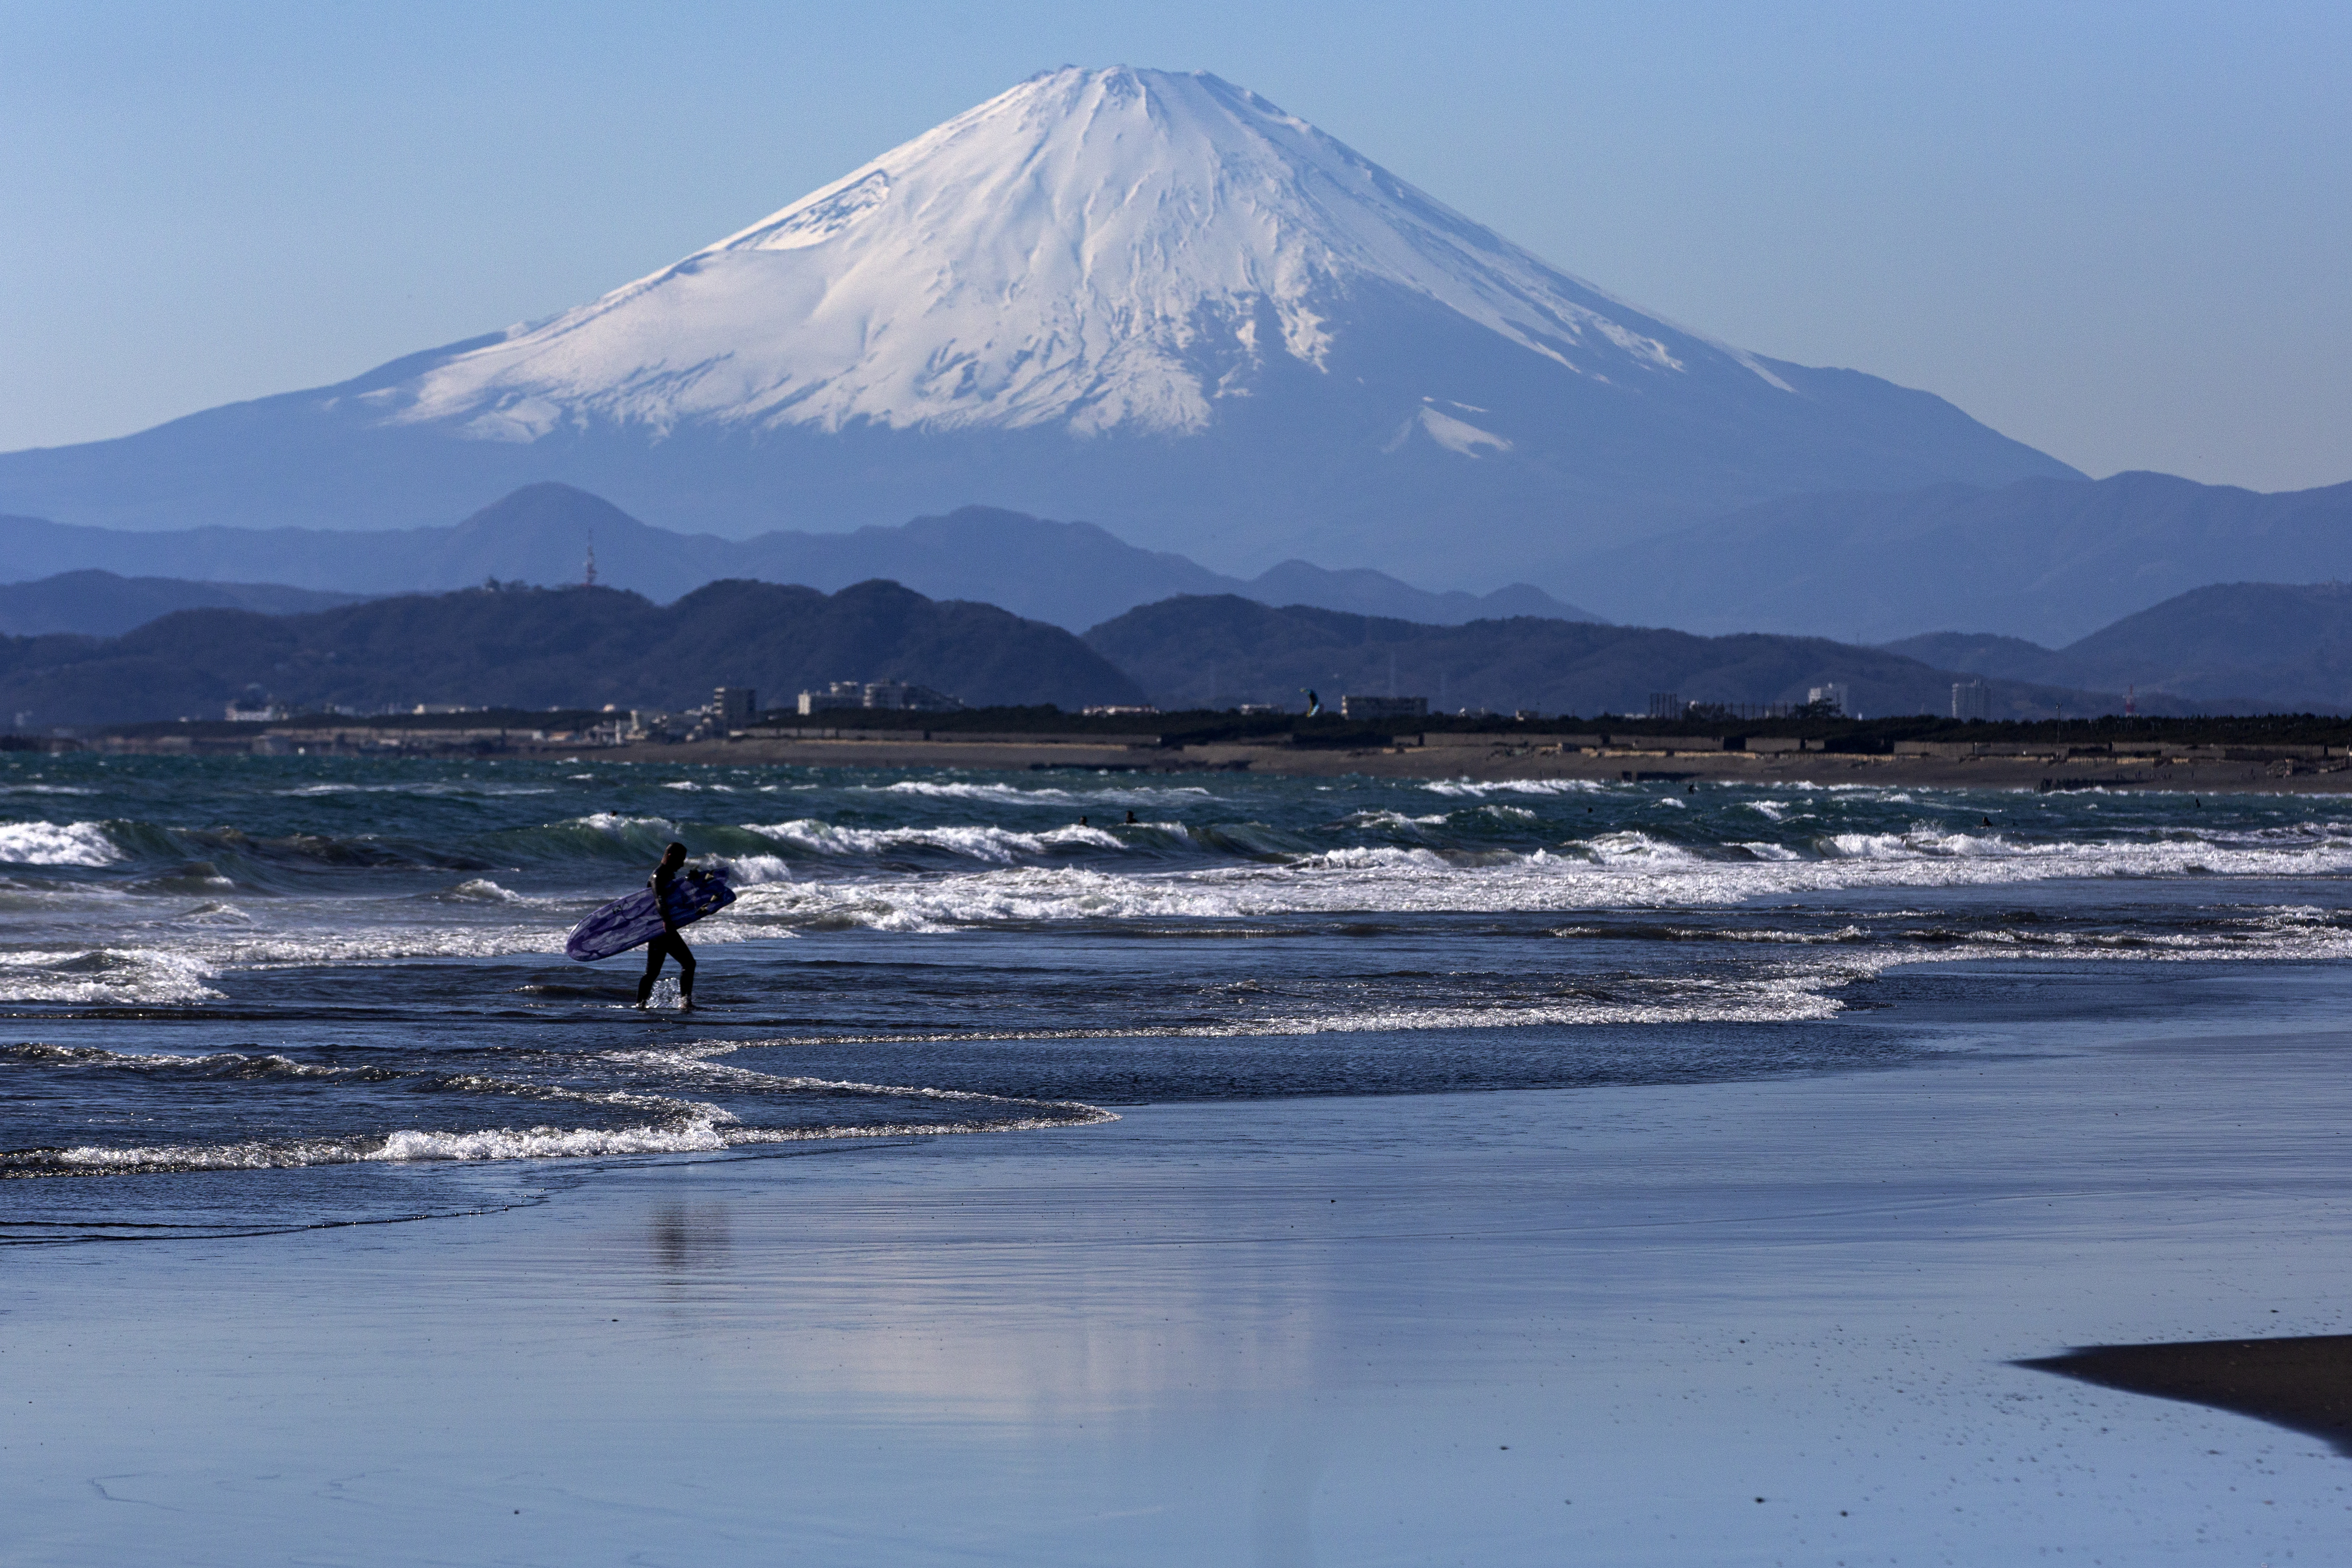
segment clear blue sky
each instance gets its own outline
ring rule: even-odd
[[[725,234],[1039,68],[1066,62],[1209,69],[1256,90],[1564,268],[1693,327],[1788,360],[1860,368],[1926,389],[2094,474],[2145,467],[2272,490],[2352,479],[2352,16],[2346,4],[1594,5],[1481,4],[0,4],[0,450],[112,436],[217,403],[338,380],[390,357],[572,306]]]

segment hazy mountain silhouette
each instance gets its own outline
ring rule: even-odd
[[[2194,587],[2252,580],[2300,584],[2352,578],[2352,484],[2272,495],[2149,473],[2126,473],[2098,481],[2034,479],[1991,489],[1953,484],[1895,494],[1832,494],[1776,500],[1665,537],[1596,555],[1580,564],[1580,591],[1617,618],[1669,624],[1696,631],[1759,630],[1885,640],[1937,627],[1965,627],[2058,646]]]
[[[934,597],[980,600],[1077,631],[1136,605],[1179,594],[1236,592],[1255,597],[1445,623],[1505,613],[1598,618],[1522,584],[1483,595],[1428,593],[1370,569],[1331,571],[1292,560],[1251,583],[1213,573],[1178,554],[1137,549],[1091,523],[1054,521],[994,509],[966,506],[949,515],[838,533],[772,532],[740,541],[652,528],[593,494],[554,482],[518,489],[452,527],[382,531],[205,529],[147,532],[67,526],[33,519],[0,517],[0,562],[27,575],[89,568],[165,572],[197,578],[268,575],[275,582],[359,594],[451,590],[495,578],[550,585],[581,582],[592,543],[601,583],[666,601],[712,581],[742,577],[832,589],[882,576]],[[58,629],[119,630],[122,627],[62,624]]]
[[[291,587],[277,584],[199,582],[161,577],[124,577],[104,570],[79,570],[35,581],[0,584],[0,634],[20,636],[68,632],[102,636],[117,635],[178,609],[203,607],[243,608],[273,615],[320,610],[352,602],[362,595]]]
[[[2207,586],[2176,596],[2056,650],[2017,638],[1963,633],[1932,633],[1886,645],[1889,650],[1954,668],[2015,679],[2120,689],[2219,702],[2255,701],[2282,710],[2344,710],[2352,707],[2352,584],[2292,584],[2238,583]]]

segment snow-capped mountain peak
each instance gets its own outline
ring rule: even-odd
[[[522,329],[369,397],[397,423],[443,423],[476,438],[529,442],[562,427],[606,424],[665,432],[683,424],[837,430],[853,423],[945,431],[1037,427],[1181,436],[1211,426],[1221,400],[1253,395],[1277,357],[1321,372],[1369,288],[1402,292],[1596,382],[1689,374],[1696,363],[1783,384],[1751,356],[1674,327],[1551,268],[1262,99],[1208,74],[1066,68],[1040,74],[722,240],[589,305]],[[1510,450],[1511,443],[1446,405],[1396,412],[1439,446],[1469,458]]]

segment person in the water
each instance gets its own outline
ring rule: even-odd
[[[639,985],[635,1007],[646,1008],[665,957],[675,957],[679,968],[679,986],[682,1010],[692,1010],[696,959],[681,937],[667,908],[667,899],[673,882],[684,868],[688,851],[682,843],[669,843],[662,858],[648,880],[664,929],[647,942],[647,966]]]

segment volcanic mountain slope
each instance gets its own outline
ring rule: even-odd
[[[835,679],[893,678],[931,686],[977,704],[1139,703],[1139,689],[1066,631],[1017,617],[989,605],[932,601],[892,583],[863,583],[829,596],[807,588],[722,581],[664,607],[612,589],[488,589],[383,599],[317,614],[271,616],[240,610],[190,610],[168,616],[120,637],[0,638],[0,710],[26,713],[39,726],[219,716],[226,700],[252,694],[306,708],[333,703],[363,710],[421,700],[528,708],[616,705],[675,708],[705,702],[716,684],[751,686],[769,705],[788,705],[797,690]]]
[[[114,442],[0,456],[0,507],[83,523],[153,528],[219,522],[385,528],[461,512],[475,498],[548,478],[586,486],[657,525],[739,535],[782,526],[840,529],[979,502],[1045,515],[1093,517],[1143,546],[1180,550],[1221,571],[1259,570],[1288,556],[1353,561],[1445,586],[1486,588],[1516,577],[1564,587],[1563,563],[1592,548],[1777,495],[2072,473],[1935,398],[1861,374],[1772,362],[1678,327],[1553,268],[1258,97],[1208,75],[1068,68],[1037,76],[716,244],[556,319],[410,356],[341,385],[218,409]]]

